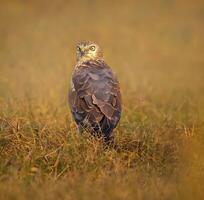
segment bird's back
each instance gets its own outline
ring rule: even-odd
[[[72,114],[78,126],[89,129],[93,133],[101,133],[105,135],[103,136],[109,137],[112,131],[116,126],[120,119],[121,113],[121,98],[119,84],[116,78],[111,69],[107,66],[103,60],[92,60],[77,64],[73,73],[72,78],[72,85],[69,92],[69,102]]]

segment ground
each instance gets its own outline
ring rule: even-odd
[[[204,3],[200,1],[154,1],[149,2],[141,1],[52,1],[6,1],[2,0],[0,10],[0,159],[0,199],[16,199],[20,200],[29,199],[133,199],[203,199],[204,195],[204,144],[204,58],[203,54],[204,48]],[[67,95],[72,70],[75,63],[75,44],[81,40],[92,40],[98,43],[103,48],[106,62],[110,65],[117,75],[121,85],[123,105],[123,113],[120,123],[114,132],[116,146],[105,148],[100,139],[93,138],[88,133],[80,136],[72,119],[68,108]]]

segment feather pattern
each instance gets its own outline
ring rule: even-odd
[[[77,64],[74,71],[72,75],[72,86],[69,92],[69,102],[71,110],[73,117],[76,122],[78,126],[82,127],[87,128],[93,133],[101,133],[108,138],[120,119],[121,113],[121,98],[119,84],[115,76],[112,71],[103,60],[90,60],[85,62]]]

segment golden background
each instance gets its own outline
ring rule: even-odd
[[[31,194],[36,194],[38,199],[57,199],[59,193],[63,198],[78,199],[82,196],[86,199],[101,199],[105,198],[116,199],[187,199],[202,199],[204,160],[203,156],[204,90],[204,1],[181,0],[147,1],[119,0],[107,1],[91,0],[77,1],[61,0],[50,1],[0,0],[0,126],[0,144],[4,145],[7,150],[1,150],[0,165],[0,196],[4,199],[12,199],[12,195],[19,199],[34,198]],[[102,170],[103,165],[97,154],[94,161],[89,157],[85,158],[96,167],[93,171],[85,165],[75,162],[74,157],[70,162],[76,164],[80,168],[68,167],[62,175],[63,179],[54,186],[42,177],[55,178],[62,168],[56,168],[57,172],[53,172],[56,154],[43,168],[37,158],[44,152],[55,151],[61,144],[65,146],[62,153],[65,157],[70,145],[75,146],[79,139],[73,139],[72,143],[60,138],[61,131],[64,138],[71,132],[76,132],[70,116],[67,104],[67,94],[71,73],[76,62],[76,43],[82,40],[89,40],[94,41],[100,45],[104,52],[105,60],[117,75],[121,85],[123,104],[123,113],[121,122],[116,132],[119,142],[122,146],[123,135],[133,134],[139,136],[149,131],[154,135],[154,144],[158,142],[165,144],[176,145],[176,157],[179,167],[173,167],[162,160],[168,159],[165,148],[160,151],[164,153],[157,158],[153,168],[161,174],[166,173],[168,167],[176,171],[171,181],[166,181],[171,178],[157,176],[156,172],[150,175],[150,179],[145,177],[147,183],[143,186],[132,174],[140,175],[147,172],[137,171],[137,165],[146,169],[150,164],[137,164],[133,167],[127,163],[133,163],[134,150],[129,150],[126,158],[122,152],[118,154],[113,151],[103,154],[109,169]],[[43,150],[39,150],[38,137],[33,132],[38,127],[47,136],[42,139]],[[90,150],[90,154],[86,152],[84,156],[91,155],[93,149],[86,142],[84,149]],[[26,164],[25,158],[27,154],[32,156],[30,164]],[[34,188],[25,191],[27,181]],[[31,178],[29,172],[36,169],[37,174]],[[76,147],[75,156],[84,150]],[[67,193],[66,185],[68,181],[70,189]],[[69,161],[64,158],[62,165]],[[12,185],[12,189],[8,189],[7,185]],[[92,172],[99,168],[99,173]],[[108,175],[113,173],[117,178]],[[9,135],[16,133],[15,137]],[[148,139],[147,145],[151,146]],[[7,166],[7,162],[13,163]],[[125,171],[129,174],[124,176]]]

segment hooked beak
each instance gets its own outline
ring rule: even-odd
[[[80,51],[80,55],[83,56],[85,55],[85,52],[84,51]]]
[[[85,49],[81,48],[80,49],[80,55],[81,57],[85,55]]]

